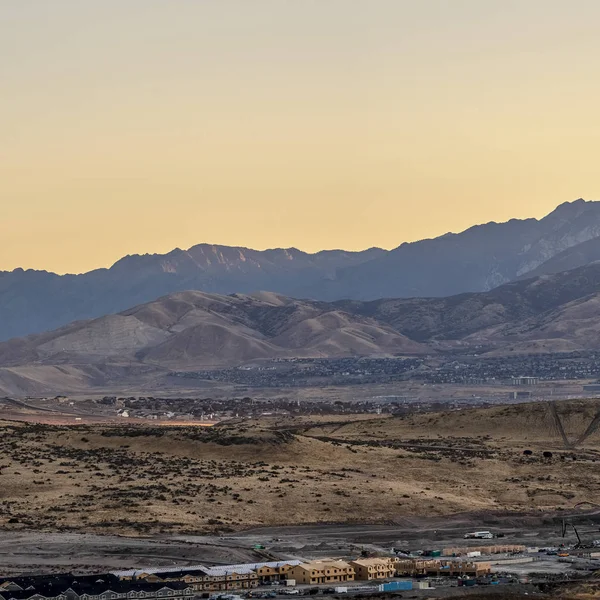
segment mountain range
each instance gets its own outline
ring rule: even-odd
[[[324,301],[419,297],[443,297],[468,292],[484,292],[513,280],[571,269],[600,259],[600,203],[581,200],[562,204],[543,219],[511,220],[505,223],[489,223],[472,227],[463,232],[401,245],[390,251],[374,248],[359,252],[335,250],[309,254],[293,248],[258,251],[245,248],[200,244],[186,250],[176,249],[167,254],[126,256],[109,268],[76,275],[59,275],[43,271],[17,269],[11,272],[0,272],[0,340],[48,331],[75,321],[116,313],[171,293],[196,290],[212,294],[250,293],[260,290],[269,290],[285,296]]]
[[[569,342],[576,349],[600,348],[600,339],[591,334],[600,327],[600,313],[594,310],[600,299],[600,262],[571,270],[508,283],[487,292],[468,293],[442,298],[407,298],[326,302],[294,299],[270,292],[224,295],[193,291],[175,293],[119,313],[70,324],[52,331],[0,343],[0,365],[80,363],[101,363],[110,360],[132,360],[172,367],[233,363],[261,358],[399,354],[424,354],[445,342],[460,341],[466,344],[500,347],[524,341]],[[592,327],[587,320],[598,319],[598,327]],[[573,325],[579,319],[583,320],[582,327]]]
[[[200,370],[220,366],[240,365],[262,359],[301,357],[384,356],[442,356],[444,351],[460,349],[485,355],[542,353],[600,349],[600,263],[593,263],[575,269],[508,283],[487,292],[466,293],[444,298],[404,298],[369,301],[347,300],[332,302],[294,299],[270,292],[226,296],[196,291],[178,292],[118,313],[78,322],[50,331],[0,343],[0,392],[44,393],[48,390],[84,389],[112,384],[144,382],[178,370]]]

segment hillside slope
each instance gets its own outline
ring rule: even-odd
[[[509,283],[487,292],[464,294],[443,298],[381,299],[369,302],[345,301],[332,303],[339,309],[375,319],[388,324],[412,339],[419,341],[471,339],[472,343],[509,342],[506,338],[519,332],[522,340],[541,338],[547,336],[572,340],[583,348],[600,348],[600,340],[590,335],[583,336],[584,328],[600,323],[600,312],[595,311],[592,297],[600,292],[600,264],[591,264],[570,271]]]
[[[464,444],[481,444],[484,438],[486,445],[501,448],[524,447],[554,451],[577,448],[600,452],[600,424],[593,425],[600,414],[600,399],[527,403],[435,413],[418,414],[401,417],[368,420],[307,428],[304,434],[314,437],[328,437],[348,441],[364,440],[373,443],[379,440],[405,442],[418,438],[423,442],[438,442],[440,438],[447,439],[464,440]],[[566,444],[560,430],[561,426],[567,440]]]
[[[80,322],[46,333],[0,343],[0,365],[9,366],[37,363],[48,364],[94,364],[109,361],[138,361],[172,368],[229,364],[264,358],[295,356],[333,357],[354,354],[419,354],[427,351],[426,347],[407,338],[389,326],[359,315],[348,314],[326,305],[283,298],[275,295],[251,296],[240,295],[224,296],[195,292],[184,292],[164,297],[118,314]]]
[[[596,262],[600,261],[600,237],[596,237],[571,247],[554,256],[531,271],[520,277],[522,279],[557,273],[564,271],[570,270]]]
[[[459,234],[450,233],[434,239],[405,244],[380,257],[358,265],[340,269],[335,280],[324,283],[320,297],[327,299],[350,298],[366,300],[388,297],[446,296],[472,291],[486,291],[526,274],[562,251],[583,242],[600,236],[600,203],[581,200],[562,204],[543,219],[511,220],[505,223],[489,223],[472,227]]]

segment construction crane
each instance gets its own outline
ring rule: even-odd
[[[597,535],[597,526],[593,529],[588,528],[583,532],[581,522],[579,531],[572,521],[576,519],[597,517],[600,513],[600,510],[593,510],[584,512],[574,512],[570,514],[563,515],[561,530],[561,536],[565,539],[568,529],[572,528],[577,538],[577,543],[574,548],[581,548],[600,547],[600,540],[596,539],[590,540],[586,543],[583,542],[580,535],[580,530],[585,539],[588,536]],[[600,509],[600,503],[589,501],[584,501],[574,504],[573,509],[591,508]]]
[[[575,526],[572,522],[568,522],[563,518],[562,523],[561,534],[563,539],[566,535],[568,527],[572,528],[577,538],[577,543],[574,547],[575,549],[583,547],[583,544],[579,534]]]

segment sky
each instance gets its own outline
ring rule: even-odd
[[[157,0],[0,0],[0,269],[29,268],[75,273],[109,265],[125,254],[168,251],[202,242],[263,248],[293,246],[308,251],[330,248],[396,247],[401,243],[461,230],[477,223],[545,215],[562,202],[579,198],[600,199],[599,153],[600,135],[600,2],[594,0]]]

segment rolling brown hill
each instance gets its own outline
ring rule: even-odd
[[[463,340],[478,345],[491,343],[500,347],[522,342],[547,341],[547,350],[537,343],[541,351],[556,351],[561,347],[568,347],[573,350],[600,348],[600,339],[593,333],[600,323],[600,315],[596,298],[600,291],[600,262],[567,271],[509,283],[487,292],[462,294],[445,298],[414,298],[382,299],[369,302],[343,301],[332,303],[338,309],[368,317],[387,324],[410,338],[424,343],[443,340]]]
[[[471,439],[470,443],[481,444],[484,439],[486,445],[501,448],[527,448],[555,451],[575,449],[600,452],[600,399],[537,402],[404,416],[307,427],[303,434],[316,438],[325,437],[345,441],[365,440],[370,442],[387,441],[409,442],[418,438],[421,443],[439,443],[440,439],[457,441]]]
[[[600,345],[600,292],[568,303],[553,310],[519,321],[514,321],[504,325],[484,329],[466,338],[471,343],[482,341],[487,344],[496,343],[505,351],[530,353],[539,352],[566,352],[584,349],[598,349]]]
[[[389,326],[359,315],[349,314],[326,305],[289,299],[271,294],[252,296],[240,295],[224,296],[195,292],[181,292],[118,314],[72,324],[51,332],[10,341],[0,344],[0,365],[7,366],[30,364],[89,364],[124,361],[132,361],[173,368],[233,364],[255,359],[297,356],[328,357],[356,354],[421,354],[428,351],[426,347],[405,337]]]

